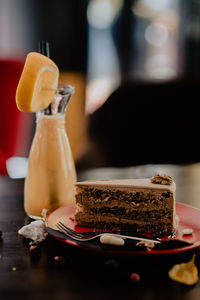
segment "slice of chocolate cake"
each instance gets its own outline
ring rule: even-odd
[[[156,175],[153,178],[139,179],[105,180],[80,182],[76,184],[76,200],[77,210],[75,216],[75,221],[78,226],[102,229],[108,229],[119,228],[119,229],[133,232],[150,234],[157,233],[161,233],[161,235],[168,235],[174,232],[175,226],[175,191],[176,187],[174,182],[170,176],[164,175]]]

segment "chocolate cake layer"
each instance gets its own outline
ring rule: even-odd
[[[81,212],[86,214],[86,213],[95,215],[106,216],[111,216],[122,217],[122,215],[125,219],[136,220],[141,220],[141,218],[149,218],[157,220],[160,218],[160,214],[161,215],[166,218],[171,219],[173,218],[172,213],[168,210],[167,209],[163,210],[158,210],[142,211],[138,210],[130,211],[132,210],[127,211],[124,207],[119,207],[121,208],[116,207],[110,208],[106,207],[102,207],[98,209],[94,208],[89,209],[87,208],[83,208],[82,207]]]
[[[146,233],[154,233],[160,231],[171,234],[174,230],[175,218],[175,184],[173,181],[169,184],[160,184],[152,183],[150,178],[147,179],[110,180],[96,181],[89,181],[77,183],[76,187],[77,189],[76,199],[77,207],[75,218],[77,225],[105,229],[112,229],[112,227],[116,227],[127,230]]]
[[[165,235],[172,234],[173,230],[171,222],[167,219],[163,218],[162,221],[158,220],[157,220],[152,223],[152,221],[134,220],[129,220],[121,218],[121,219],[114,216],[104,216],[86,213],[83,213],[79,212],[78,214],[77,212],[76,220],[79,225],[80,226],[85,227],[89,227],[105,230],[119,229],[131,232],[141,233],[145,233],[150,234],[157,233]]]

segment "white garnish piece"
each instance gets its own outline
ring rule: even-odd
[[[109,234],[103,234],[100,238],[100,242],[103,244],[105,244],[119,246],[123,246],[124,244],[125,243],[123,239],[119,237],[115,237]]]
[[[48,234],[45,230],[45,225],[43,221],[41,220],[35,220],[37,221],[33,221],[29,224],[22,227],[17,233],[23,236],[28,239],[31,239],[36,242],[41,242],[45,240]]]
[[[193,229],[191,228],[185,228],[182,230],[182,234],[185,235],[189,235],[193,233]]]

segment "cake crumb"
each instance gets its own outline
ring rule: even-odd
[[[171,184],[173,181],[172,177],[168,175],[164,174],[158,174],[154,175],[151,179],[151,182],[156,184],[167,185],[171,185]]]

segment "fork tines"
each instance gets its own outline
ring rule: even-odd
[[[59,221],[56,225],[57,228],[62,232],[69,236],[76,238],[82,238],[83,235],[78,233],[79,232],[76,232],[62,223],[62,222]]]

